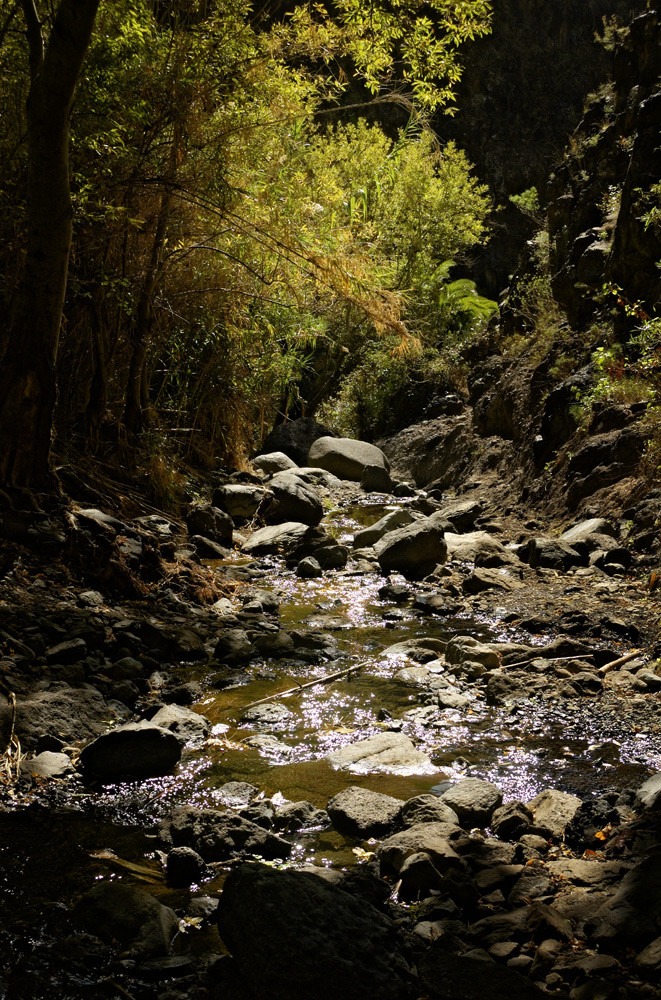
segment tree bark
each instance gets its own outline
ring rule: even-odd
[[[54,483],[50,462],[53,415],[57,391],[56,362],[63,311],[72,234],[72,209],[69,178],[69,116],[75,88],[91,37],[99,0],[60,0],[46,48],[34,0],[21,0],[29,43],[31,83],[27,101],[28,182],[27,249],[23,275],[6,348],[0,367],[0,482],[12,486],[50,488]]]

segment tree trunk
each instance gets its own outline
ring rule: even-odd
[[[0,481],[6,485],[47,488],[53,485],[50,457],[53,415],[56,398],[56,362],[66,286],[72,231],[72,212],[68,167],[69,114],[75,88],[91,36],[99,0],[61,0],[45,51],[34,0],[22,0],[30,52],[31,85],[27,101],[28,178],[27,247],[24,271],[5,352],[0,368]]]

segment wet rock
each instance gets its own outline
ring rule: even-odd
[[[326,810],[316,808],[309,802],[305,800],[300,801],[286,803],[278,809],[275,819],[275,828],[280,831],[287,832],[295,832],[329,826],[330,818]]]
[[[496,809],[491,818],[490,827],[497,836],[505,840],[518,840],[531,826],[533,819],[533,813],[523,802],[512,801]]]
[[[437,660],[440,653],[444,650],[446,645],[443,641],[425,637],[417,639],[405,640],[387,647],[383,652],[383,656],[395,659],[404,659],[408,658],[418,663],[425,663]]]
[[[73,917],[77,926],[109,943],[118,942],[123,950],[136,957],[144,957],[168,954],[171,942],[178,930],[178,918],[172,909],[163,905],[150,894],[119,882],[106,882],[96,886],[84,895],[74,908]]]
[[[635,802],[637,808],[652,811],[656,811],[661,809],[661,772],[657,772],[648,779],[637,791]]]
[[[416,749],[411,740],[402,733],[384,732],[344,747],[331,753],[326,759],[336,768],[351,770],[357,773],[369,773],[376,772],[414,774],[428,774],[435,773],[436,769],[427,756]]]
[[[241,724],[248,724],[260,726],[282,726],[290,723],[294,717],[294,713],[284,704],[272,702],[260,705],[256,705],[245,710],[241,717]]]
[[[139,723],[128,723],[120,725],[100,736],[82,749],[79,765],[86,779],[110,782],[131,778],[137,779],[162,776],[171,773],[181,757],[181,740],[169,731],[144,721]]]
[[[340,832],[364,839],[371,837],[381,837],[391,832],[397,824],[404,800],[356,786],[350,786],[331,798],[327,806],[328,813],[333,824]]]
[[[416,796],[406,801],[402,807],[400,817],[401,823],[407,827],[422,823],[438,822],[447,823],[459,826],[458,816],[451,808],[436,795],[427,793]]]
[[[440,709],[462,710],[466,708],[475,700],[474,696],[463,693],[452,687],[445,687],[437,691],[437,702]]]
[[[458,816],[461,825],[470,828],[474,826],[487,826],[495,809],[502,804],[502,792],[491,783],[478,778],[466,778],[457,783],[442,795],[442,799]]]
[[[186,523],[189,534],[201,536],[221,545],[231,545],[234,526],[232,519],[229,514],[211,504],[194,507],[186,517]]]
[[[226,484],[217,488],[213,494],[213,506],[228,515],[234,521],[241,523],[251,520],[263,500],[265,492],[262,487],[239,484]]]
[[[275,808],[272,802],[267,799],[261,799],[256,801],[251,805],[240,810],[240,816],[265,829],[270,829],[273,827],[275,818]]]
[[[246,782],[238,781],[231,781],[223,784],[216,791],[216,793],[223,803],[230,808],[237,809],[247,805],[255,799],[259,793],[259,788]]]
[[[289,470],[296,469],[298,465],[287,455],[282,450],[259,455],[251,461],[254,468],[270,475]]]
[[[205,716],[180,705],[173,704],[163,706],[150,720],[151,724],[174,733],[181,741],[198,740],[205,738],[211,732],[211,723]]]
[[[285,472],[275,475],[269,484],[269,495],[260,508],[260,515],[267,524],[281,524],[289,522],[299,522],[314,527],[321,521],[324,512],[322,502],[315,488],[305,483],[294,473]]]
[[[393,483],[387,469],[379,465],[367,465],[364,469],[360,481],[361,489],[366,492],[390,493],[393,487]]]
[[[426,822],[416,824],[386,839],[378,846],[376,851],[383,874],[391,873],[398,874],[407,858],[414,854],[425,853],[429,856],[437,871],[444,875],[449,871],[462,872],[466,871],[466,863],[455,850],[455,846],[465,842],[461,829],[453,824],[441,822]]]
[[[390,467],[387,458],[379,448],[366,442],[347,438],[322,437],[315,440],[310,449],[308,461],[311,466],[317,466],[330,472],[342,479],[353,480],[359,483],[367,466],[376,466],[388,472]]]
[[[419,515],[407,508],[398,508],[391,511],[369,526],[356,532],[352,544],[354,549],[372,546],[389,532],[422,519],[422,515]]]
[[[242,547],[242,551],[250,555],[276,554],[280,552],[286,552],[302,540],[309,526],[300,522],[286,522],[282,524],[267,526],[253,533],[248,540]]]
[[[408,966],[401,953],[394,924],[366,901],[357,899],[309,872],[279,871],[258,865],[243,865],[229,872],[218,909],[218,926],[221,937],[235,958],[243,976],[256,996],[268,996],[276,1000],[335,1000],[339,996],[352,1000],[363,1000],[368,996],[377,996],[382,1000],[404,1000],[409,997],[410,982]]]
[[[74,769],[69,756],[63,753],[47,751],[43,751],[35,756],[22,759],[20,766],[20,773],[22,778],[27,779],[36,778],[47,780],[65,777],[73,773]]]
[[[250,640],[246,631],[239,629],[225,629],[219,636],[214,651],[214,657],[219,661],[231,665],[236,665],[249,662],[257,652],[256,648]]]
[[[161,825],[161,835],[170,840],[173,845],[191,847],[199,853],[206,862],[225,861],[240,855],[258,855],[266,859],[287,858],[293,846],[285,840],[249,820],[230,812],[186,806],[181,806],[174,810],[170,818]]]
[[[440,592],[435,594],[420,594],[416,596],[413,602],[413,609],[429,615],[450,616],[456,615],[461,609],[463,605],[449,597],[447,593]]]
[[[312,556],[308,556],[300,561],[296,567],[296,575],[303,579],[310,579],[317,578],[322,575],[322,569],[317,559]]]
[[[26,699],[17,700],[15,725],[16,733],[24,750],[32,749],[43,736],[58,736],[65,745],[77,740],[92,738],[106,729],[111,711],[102,695],[90,685],[74,688],[62,683],[55,683],[46,690],[36,692]],[[12,717],[12,711],[7,703],[0,705],[0,736],[3,746],[7,746],[10,736]]]
[[[374,546],[381,570],[385,573],[395,570],[410,578],[419,578],[433,571],[436,566],[445,562],[447,551],[442,528],[426,519],[391,531],[381,538]]]
[[[199,883],[205,876],[208,870],[204,861],[198,853],[189,847],[175,847],[168,853],[166,863],[166,875],[168,883],[174,887],[187,887],[195,883]]]
[[[548,789],[543,791],[527,803],[533,814],[535,831],[543,836],[559,839],[563,836],[567,826],[572,820],[581,804],[581,800],[576,796],[553,789]]]

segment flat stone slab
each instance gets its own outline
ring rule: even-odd
[[[374,772],[400,774],[434,774],[438,770],[424,753],[417,750],[411,740],[402,733],[392,732],[384,732],[344,747],[332,753],[326,758],[335,768],[351,770],[355,773],[370,773]]]

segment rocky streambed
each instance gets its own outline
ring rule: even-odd
[[[2,522],[8,551],[1,597],[4,775],[0,823],[4,957],[0,986],[5,996],[140,997],[379,997],[567,996],[585,998],[656,995],[661,958],[661,742],[654,595],[635,571],[636,553],[625,541],[631,525],[595,516],[552,528],[494,504],[477,490],[462,499],[434,496],[392,479],[383,455],[356,441],[340,449],[321,444],[303,469],[278,454],[257,460],[255,473],[222,477],[208,503],[193,503],[185,526],[155,514],[122,519],[99,507],[71,504],[65,516],[24,512]]]

